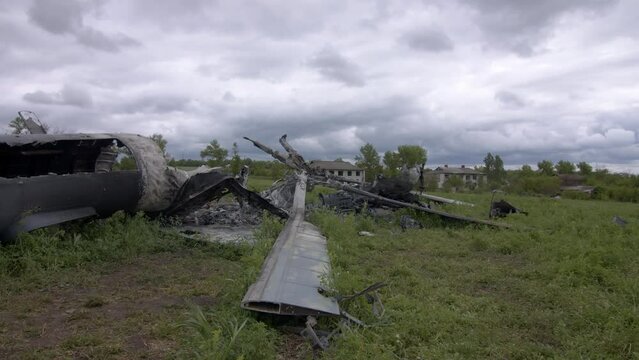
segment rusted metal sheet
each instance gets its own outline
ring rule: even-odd
[[[256,282],[250,286],[241,303],[242,308],[260,312],[282,315],[340,315],[339,305],[335,299],[326,297],[320,294],[321,279],[330,272],[330,263],[327,251],[326,239],[314,225],[304,221],[305,197],[307,175],[303,172],[299,173],[296,186],[291,216],[276,241],[264,263],[260,276]]]

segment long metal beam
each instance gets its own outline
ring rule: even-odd
[[[411,191],[411,193],[432,201],[441,203],[459,205],[464,205],[474,207],[474,204],[458,200],[451,199],[437,196],[418,192],[416,191]]]

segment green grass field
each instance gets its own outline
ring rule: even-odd
[[[379,291],[387,312],[377,320],[363,298],[348,305],[348,311],[370,325],[364,329],[350,325],[323,355],[326,359],[537,358],[639,358],[639,208],[637,204],[506,196],[507,201],[530,212],[530,216],[512,215],[502,221],[515,227],[509,231],[447,223],[429,216],[402,211],[385,220],[356,215],[339,216],[324,210],[309,216],[327,235],[333,268],[328,284],[341,294],[350,294],[380,280],[388,285]],[[205,244],[186,241],[143,217],[118,214],[109,219],[40,231],[22,237],[18,243],[0,248],[0,358],[127,358],[277,359],[299,358],[309,347],[301,338],[277,331],[278,321],[241,310],[238,305],[246,289],[255,278],[282,224],[267,217],[254,246]],[[440,194],[475,203],[476,207],[446,206],[447,211],[486,218],[490,195]],[[398,225],[399,214],[410,214],[424,222],[425,229],[402,231]],[[248,185],[257,191],[270,185],[271,180],[253,178]],[[613,214],[628,219],[629,224],[622,228],[611,221]],[[359,230],[371,231],[375,237],[357,236]],[[323,320],[322,326],[335,326],[336,320]],[[308,198],[311,202],[323,188],[317,188]]]

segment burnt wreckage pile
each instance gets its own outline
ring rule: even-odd
[[[287,218],[288,214],[259,195],[247,189],[232,176],[207,168],[190,173],[168,166],[161,150],[152,140],[138,135],[124,134],[74,134],[54,135],[34,134],[0,136],[0,205],[0,241],[12,240],[19,233],[79,219],[108,216],[119,210],[130,212],[144,211],[152,216],[156,215],[187,216],[211,201],[230,193],[253,207],[270,212],[282,218]],[[135,160],[136,170],[117,170],[116,159],[125,150]]]

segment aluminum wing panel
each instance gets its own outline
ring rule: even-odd
[[[256,282],[250,286],[242,301],[242,308],[256,311],[284,315],[340,315],[339,305],[334,299],[323,296],[318,290],[321,285],[321,280],[330,270],[330,263],[327,250],[326,239],[314,225],[304,221],[304,215],[306,184],[306,174],[301,173],[297,182],[291,216],[276,241],[263,266],[260,276]]]

